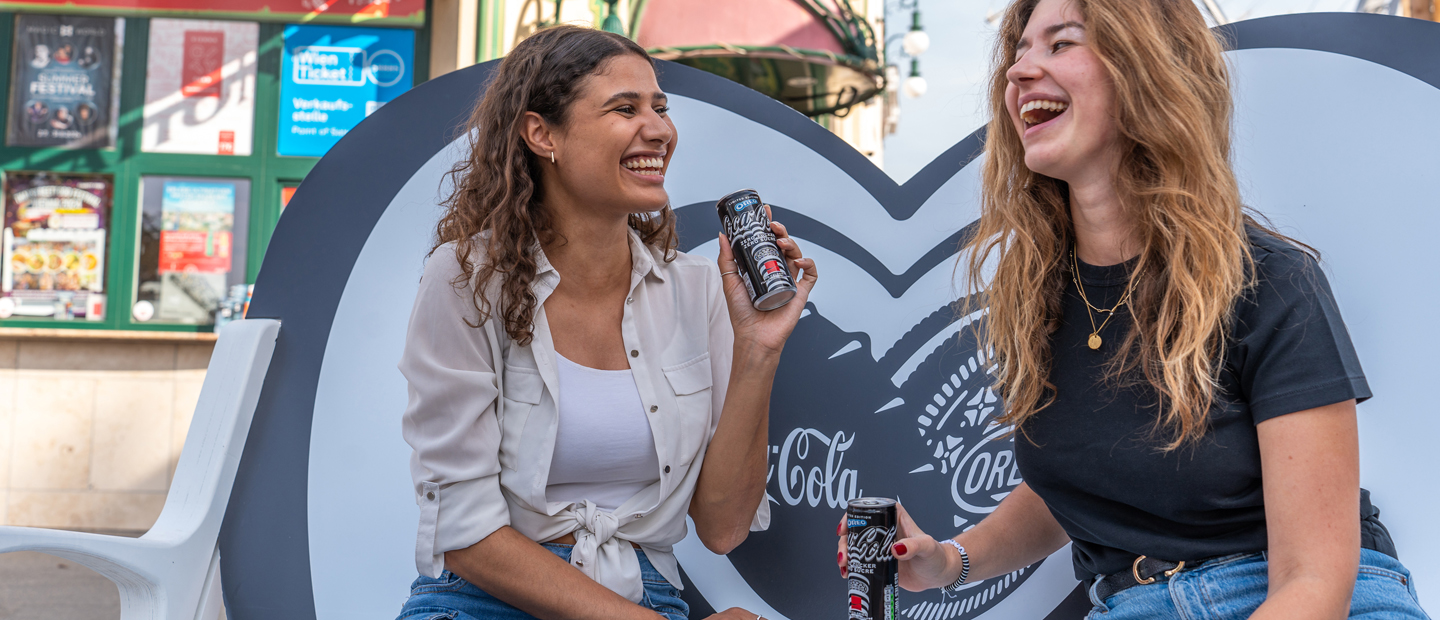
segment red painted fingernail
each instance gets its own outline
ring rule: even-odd
[[[848,578],[848,571],[849,570],[842,566],[841,570],[842,578]]]
[[[837,536],[841,535],[842,534],[842,530],[844,526],[844,522],[843,521],[837,524]]]
[[[837,552],[837,565],[844,565],[844,552]]]
[[[907,552],[907,547],[902,543],[895,543],[893,546],[894,555],[898,556],[905,555]]]

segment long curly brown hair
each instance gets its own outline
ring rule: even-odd
[[[518,44],[497,68],[466,126],[470,155],[452,167],[447,176],[453,181],[453,191],[442,203],[447,209],[437,226],[436,239],[430,253],[452,241],[462,271],[454,283],[458,290],[473,285],[473,302],[482,322],[490,317],[498,302],[507,334],[523,347],[531,342],[537,300],[530,286],[536,275],[539,247],[557,239],[551,215],[544,206],[541,162],[522,139],[523,121],[527,112],[534,112],[556,127],[566,124],[568,111],[586,79],[602,70],[604,62],[613,57],[632,54],[654,63],[645,50],[623,36],[588,28],[564,25],[541,30]],[[646,244],[662,251],[667,261],[673,259],[676,239],[674,215],[668,204],[662,211],[629,215],[629,224]],[[499,299],[491,299],[498,287]],[[499,277],[499,287],[491,282]]]

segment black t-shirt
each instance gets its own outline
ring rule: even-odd
[[[1249,234],[1258,281],[1235,304],[1231,334],[1206,435],[1199,442],[1163,453],[1167,433],[1152,433],[1159,414],[1156,395],[1150,386],[1120,388],[1104,377],[1105,364],[1121,344],[1132,323],[1125,307],[1100,332],[1104,343],[1098,351],[1086,346],[1092,326],[1072,280],[1067,286],[1059,329],[1052,335],[1054,403],[1028,419],[1016,439],[1017,462],[1021,473],[1072,539],[1075,573],[1081,580],[1129,569],[1138,554],[1177,562],[1267,549],[1267,539],[1257,424],[1274,417],[1352,399],[1365,400],[1371,394],[1327,280],[1315,260],[1290,244],[1253,229]],[[1078,264],[1086,295],[1095,307],[1110,308],[1122,298],[1134,261],[1107,267]],[[1096,326],[1105,316],[1095,312]]]

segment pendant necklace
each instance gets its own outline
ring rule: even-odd
[[[1073,245],[1071,250],[1072,264],[1072,278],[1082,299],[1086,306],[1087,315],[1093,328],[1087,343],[1090,350],[1098,350],[1104,343],[1099,333],[1107,324],[1117,310],[1127,302],[1133,289],[1135,278],[1133,273],[1129,280],[1124,294],[1118,303],[1108,310],[1096,307],[1090,303],[1078,275],[1078,258],[1077,260]],[[1095,323],[1093,312],[1098,312],[1108,314],[1097,328]]]

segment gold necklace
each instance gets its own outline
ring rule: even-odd
[[[1087,315],[1093,328],[1087,343],[1090,349],[1097,350],[1102,346],[1103,341],[1099,333],[1108,323],[1118,309],[1127,302],[1133,289],[1135,274],[1131,275],[1124,294],[1118,303],[1109,310],[1097,308],[1090,303],[1078,276],[1078,261],[1072,245],[1071,255],[1072,259],[1072,278],[1083,301],[1087,308]],[[1092,311],[1106,313],[1106,318],[1096,327]]]

